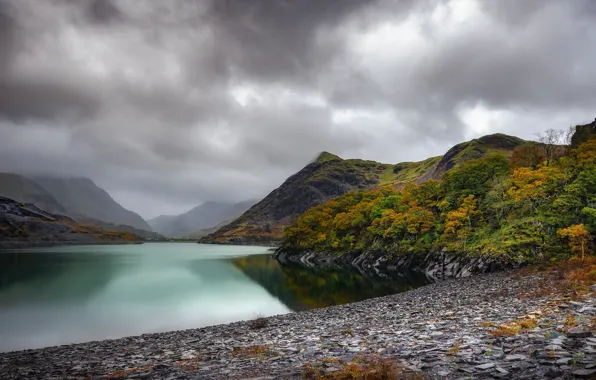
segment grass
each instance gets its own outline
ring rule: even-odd
[[[232,356],[239,357],[247,358],[256,357],[260,356],[264,354],[269,350],[269,346],[263,345],[252,345],[254,346],[240,347],[233,347]]]
[[[302,378],[306,380],[419,380],[424,378],[420,375],[401,368],[396,360],[371,356],[358,358],[349,363],[341,364],[338,372],[329,373],[325,373],[321,367],[308,364],[303,367]]]
[[[463,342],[463,338],[459,338],[453,347],[449,349],[447,353],[452,356],[457,356],[457,355],[459,352],[461,345]]]
[[[509,324],[503,324],[494,330],[490,332],[491,335],[495,337],[503,337],[514,336],[518,334],[522,327],[515,323],[511,323]]]
[[[584,261],[578,258],[573,258],[562,262],[552,263],[546,266],[542,265],[525,269],[519,272],[517,276],[524,276],[533,275],[540,273],[543,277],[534,290],[519,296],[527,298],[532,298],[545,296],[555,294],[576,298],[590,291],[590,285],[596,284],[596,257],[586,257]]]
[[[521,319],[507,323],[502,324],[490,331],[490,334],[495,337],[502,337],[513,336],[517,335],[520,331],[531,330],[538,326],[537,320],[532,317],[523,317]],[[490,328],[495,326],[495,322],[490,322],[483,324],[481,326]]]

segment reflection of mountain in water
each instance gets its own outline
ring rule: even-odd
[[[50,253],[24,250],[16,251],[0,252],[0,304],[25,299],[39,299],[45,302],[74,302],[88,299],[100,291],[127,265],[118,261],[116,256],[104,255],[100,256],[55,252]]]
[[[429,280],[423,275],[412,272],[398,272],[381,276],[364,274],[354,269],[348,268],[327,268],[318,270],[297,266],[281,266],[275,259],[268,255],[259,255],[237,258],[232,260],[233,264],[241,270],[249,277],[265,288],[269,293],[278,298],[292,310],[298,311],[349,303],[406,291],[427,284]]]

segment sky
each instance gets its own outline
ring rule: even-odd
[[[0,0],[0,172],[90,177],[125,207],[149,218],[164,214],[178,214],[208,200],[232,202],[262,198],[324,150],[349,158],[363,158],[389,163],[419,160],[444,153],[454,144],[497,131],[531,139],[548,128],[562,129],[594,120],[596,113],[596,1],[589,0],[171,0]]]

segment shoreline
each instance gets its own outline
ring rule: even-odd
[[[33,379],[68,378],[76,379],[93,378],[266,379],[299,379],[307,362],[324,373],[333,373],[338,370],[341,362],[348,362],[359,356],[375,355],[394,359],[404,368],[416,371],[429,378],[457,379],[466,376],[473,378],[544,378],[551,377],[572,378],[588,378],[596,373],[596,341],[587,330],[596,314],[596,295],[590,292],[574,302],[558,294],[533,295],[542,279],[541,274],[523,275],[515,270],[449,280],[424,286],[411,291],[350,304],[265,318],[261,329],[253,320],[189,330],[177,331],[31,350],[0,353],[0,378]],[[532,320],[529,327],[512,336],[495,336],[499,324]],[[572,318],[576,326],[571,329],[567,326]]]
[[[274,253],[275,259],[283,265],[291,264],[300,265],[307,268],[336,267],[351,267],[363,272],[378,273],[386,273],[404,270],[415,271],[423,274],[433,281],[443,281],[449,278],[458,278],[484,274],[513,269],[518,269],[528,264],[528,263],[504,257],[492,257],[484,255],[477,255],[450,253],[442,250],[438,251],[432,251],[424,255],[410,254],[396,255],[381,251],[350,252],[340,255],[332,253],[294,250],[279,248]]]
[[[143,244],[148,241],[99,241],[95,242],[61,241],[42,241],[38,242],[16,241],[6,241],[4,242],[0,242],[0,251],[5,250],[19,249],[36,248],[54,247],[65,246],[79,246],[102,245],[128,245]]]

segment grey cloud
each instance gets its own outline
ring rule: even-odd
[[[87,15],[92,22],[103,24],[108,24],[114,22],[119,21],[123,16],[120,10],[116,7],[112,1],[108,0],[93,0],[89,5],[87,11]]]
[[[99,106],[98,102],[92,95],[80,90],[71,84],[52,81],[49,77],[36,80],[29,78],[22,80],[16,78],[0,79],[0,116],[13,120],[28,118],[52,118],[65,117],[77,119],[92,116]]]
[[[207,200],[238,201],[266,194],[320,151],[327,150],[346,157],[359,157],[391,162],[418,159],[443,153],[449,146],[477,133],[504,131],[528,137],[545,128],[591,120],[596,91],[596,55],[590,47],[596,45],[594,2],[587,0],[568,1],[546,0],[487,0],[469,1],[480,11],[454,25],[448,24],[450,11],[465,3],[446,0],[206,0],[202,1],[96,0],[0,0],[0,170],[89,176],[143,216],[179,211]],[[474,126],[461,115],[477,106],[503,115]],[[374,48],[360,46],[365,37]],[[388,30],[371,38],[370,32]]]
[[[16,28],[17,26],[8,3],[5,1],[0,1],[0,75],[8,68],[8,64],[11,57],[14,54],[16,42]]]

